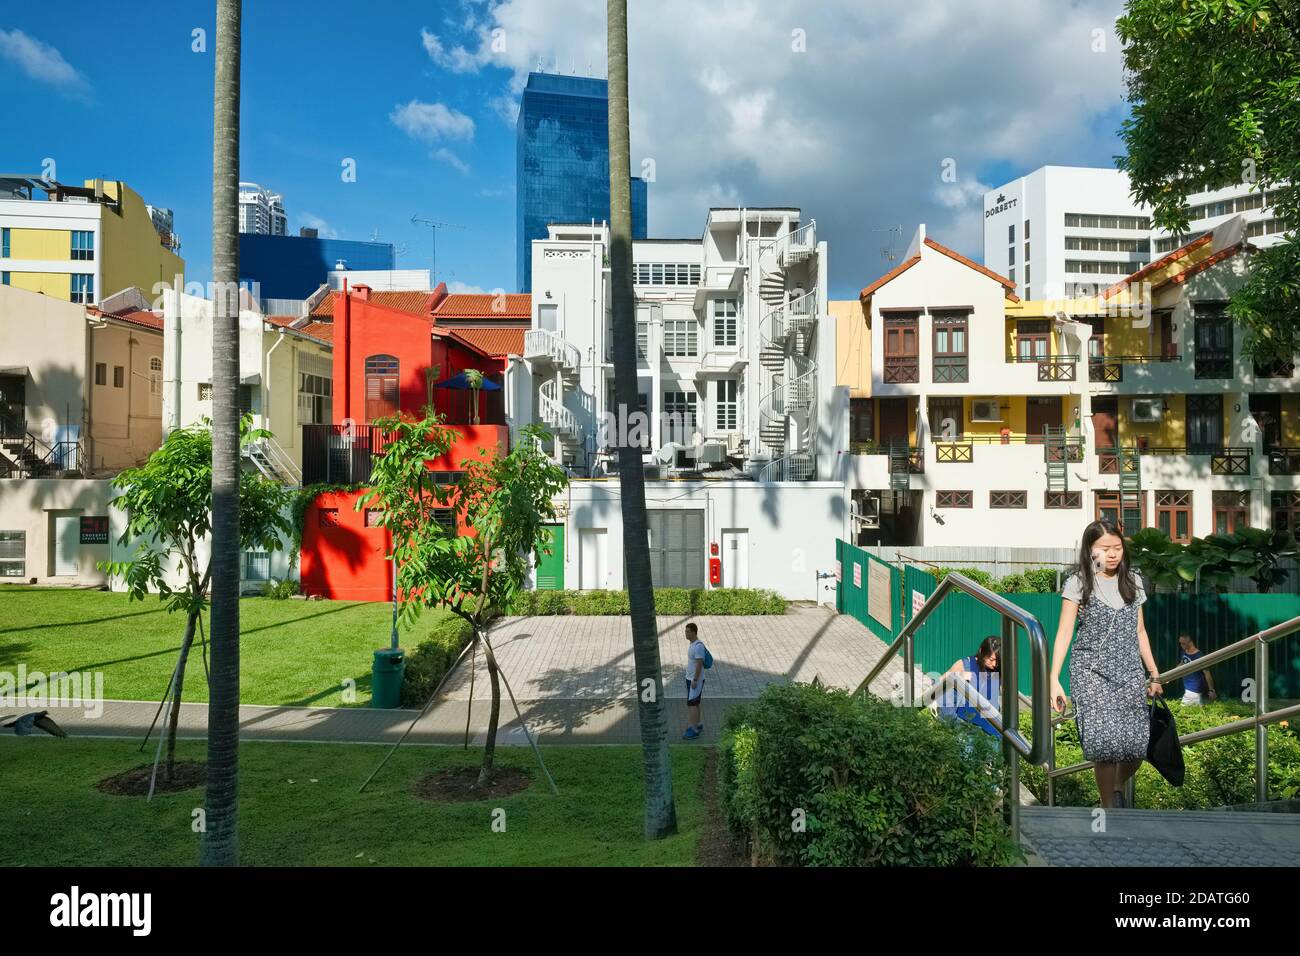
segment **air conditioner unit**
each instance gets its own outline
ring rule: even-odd
[[[971,422],[998,422],[1002,421],[1000,401],[996,399],[973,399],[971,406]]]
[[[1155,423],[1161,420],[1163,408],[1163,399],[1153,398],[1136,398],[1131,401],[1130,419],[1136,423]]]

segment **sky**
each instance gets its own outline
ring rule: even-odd
[[[630,106],[634,172],[649,173],[649,230],[652,237],[699,236],[710,206],[799,206],[829,244],[830,295],[846,299],[887,270],[923,222],[929,236],[981,261],[983,191],[1044,165],[1112,166],[1125,116],[1122,53],[1113,31],[1123,0],[629,0]],[[393,242],[399,268],[432,268],[433,231],[411,217],[450,224],[437,230],[437,272],[453,290],[514,290],[515,115],[528,70],[605,76],[605,0],[300,0],[244,3],[240,177],[283,193],[291,234],[308,225],[325,236]],[[0,172],[40,174],[51,159],[58,180],[122,179],[152,204],[173,209],[190,282],[210,280],[214,1],[122,0],[107,20],[96,0],[51,0],[0,11],[0,82],[11,117],[0,143]]]

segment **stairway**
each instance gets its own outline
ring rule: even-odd
[[[539,406],[540,418],[560,446],[557,450],[558,456],[562,459],[571,457],[581,446],[581,436],[577,418],[572,411],[563,405],[562,394],[559,390],[555,379],[547,379],[539,388]]]
[[[1094,807],[1022,807],[1019,826],[1030,863],[1044,866],[1131,867],[1179,867],[1300,866],[1300,814],[1219,809],[1199,811],[1107,810],[1102,817]]]
[[[819,306],[816,290],[804,293],[791,286],[790,267],[810,260],[815,252],[815,221],[770,242],[757,255],[758,291],[764,309],[759,325],[758,363],[768,377],[759,401],[758,438],[773,460],[756,476],[762,481],[809,480],[815,476],[817,376],[814,336]]]
[[[892,442],[889,448],[889,463],[890,489],[896,492],[907,492],[910,488],[910,447],[902,442]]]
[[[244,455],[265,478],[287,486],[300,486],[302,482],[301,470],[284,449],[270,438],[263,438],[256,441],[251,442],[242,449]]]

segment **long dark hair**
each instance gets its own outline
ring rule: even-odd
[[[1083,531],[1078,567],[1076,572],[1080,577],[1082,588],[1080,608],[1086,606],[1093,592],[1095,579],[1092,557],[1092,550],[1097,541],[1104,535],[1114,535],[1122,541],[1122,556],[1116,572],[1119,593],[1125,605],[1131,604],[1136,600],[1137,594],[1131,573],[1126,540],[1117,525],[1105,519],[1100,519],[1089,524]]]
[[[994,636],[987,636],[977,650],[976,660],[980,670],[988,670],[997,674],[1001,669],[1001,638]],[[985,668],[984,661],[989,655],[997,655],[997,666],[993,668]]]

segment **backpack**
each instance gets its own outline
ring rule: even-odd
[[[705,644],[704,649],[703,668],[707,670],[712,668],[714,661],[713,657]]]

